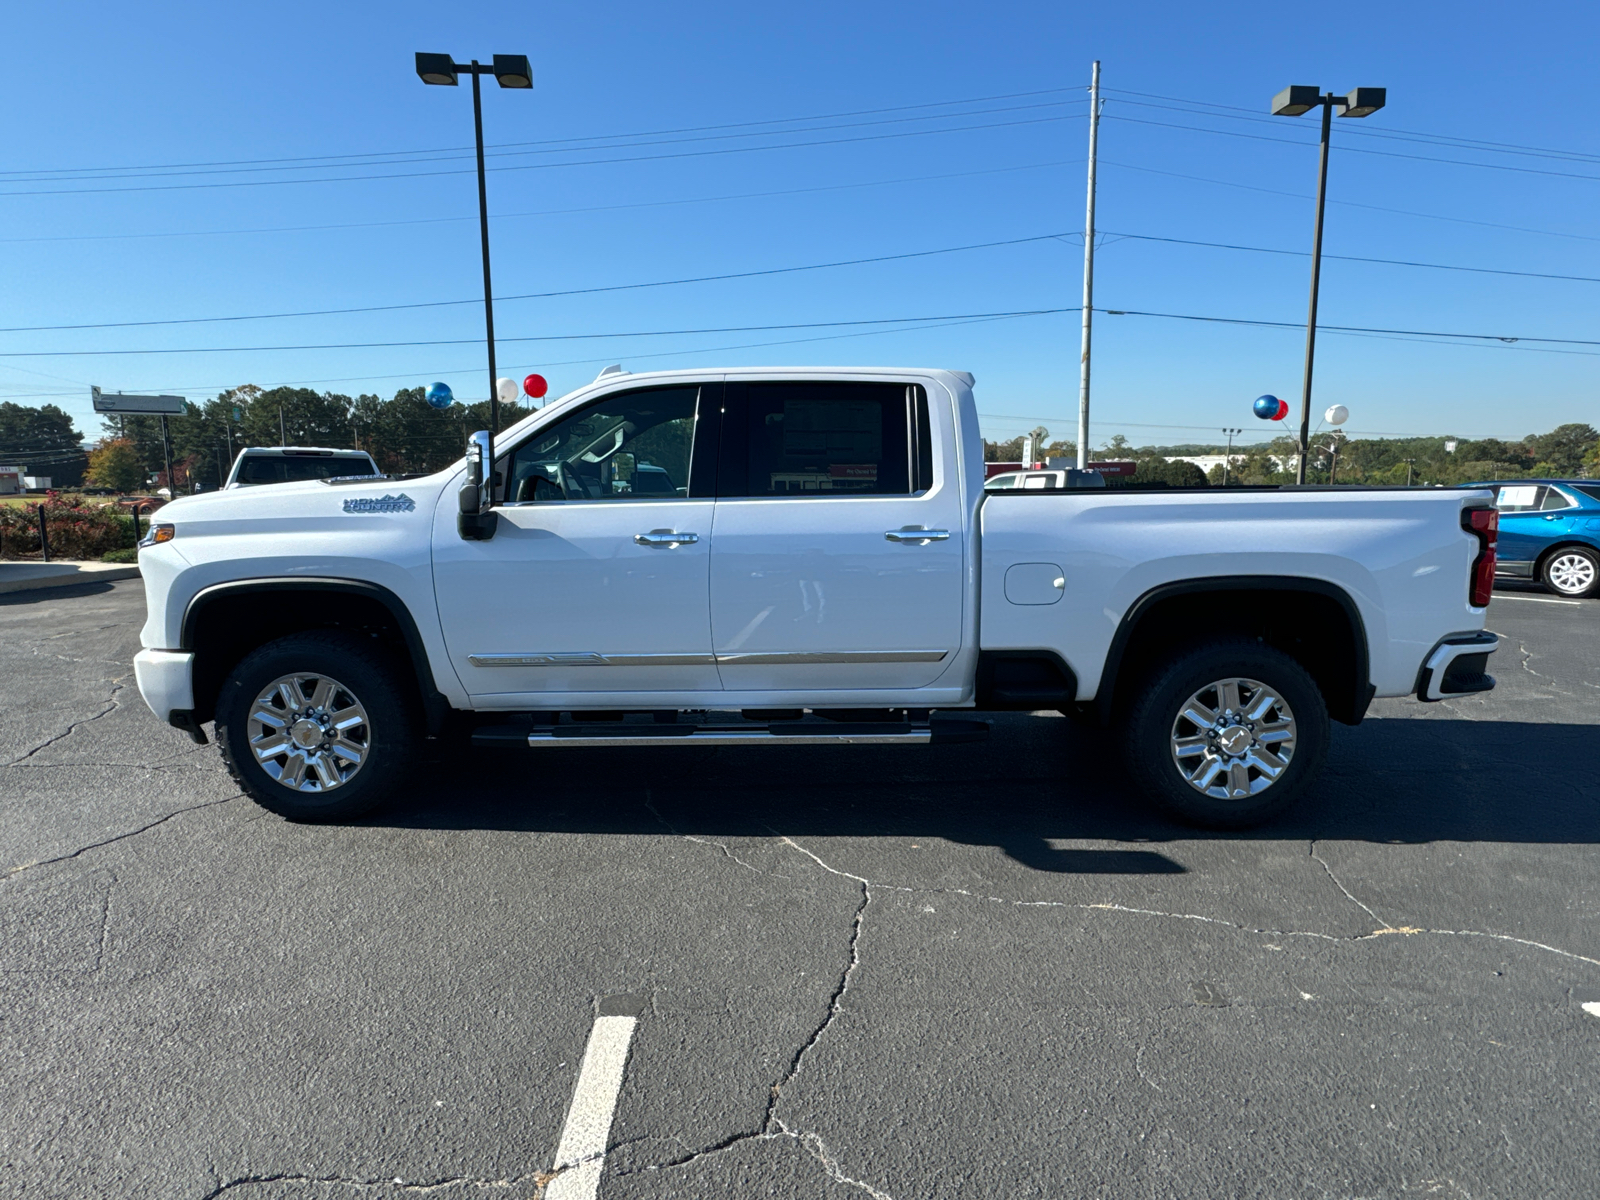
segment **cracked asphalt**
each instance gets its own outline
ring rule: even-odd
[[[0,599],[0,1070],[0,1196],[267,1200],[536,1197],[545,1186],[599,1000],[643,995],[599,1190],[604,1200],[640,1197],[1229,1197],[1588,1196],[1600,1174],[1600,1019],[1582,1007],[1600,1000],[1600,603],[1550,605],[1533,588],[1502,592],[1493,607],[1495,693],[1438,706],[1382,701],[1359,729],[1338,728],[1326,775],[1310,799],[1279,824],[1243,835],[1207,835],[1162,822],[1128,795],[1102,734],[1053,717],[1001,717],[985,746],[469,754],[442,746],[383,814],[343,827],[292,826],[237,797],[216,755],[151,718],[131,677],[144,603],[138,580]]]

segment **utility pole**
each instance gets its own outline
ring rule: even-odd
[[[160,427],[169,501],[177,499],[176,485],[172,469],[171,448],[168,427],[167,415],[163,412],[160,416]]]
[[[1089,428],[1093,277],[1098,119],[1100,114],[1099,88],[1100,78],[1100,61],[1093,62],[1090,92],[1089,139],[1083,285],[1081,316],[1082,325],[1080,371],[1080,392],[1077,439],[1077,469],[1086,469],[1089,441]]]
[[[287,443],[286,436],[286,427],[283,407],[279,404],[280,428],[280,446],[286,447]]]
[[[1224,428],[1223,431],[1227,438],[1227,452],[1224,459],[1224,476],[1223,485],[1227,487],[1231,463],[1231,447],[1233,438],[1243,432],[1241,428]]]

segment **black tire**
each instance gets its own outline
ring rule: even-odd
[[[412,689],[390,658],[369,639],[321,631],[289,635],[256,649],[233,668],[222,687],[216,707],[216,736],[229,772],[245,793],[266,809],[297,822],[326,822],[350,819],[368,813],[383,803],[411,760],[419,735]],[[313,760],[294,748],[264,762],[252,745],[251,712],[264,691],[284,676],[329,681],[328,711],[360,712],[364,719],[342,733],[331,729],[322,745],[356,748],[361,761],[351,770],[347,749],[310,750]],[[301,789],[279,781],[275,774],[306,773]],[[307,764],[321,757],[328,779],[344,778],[325,786],[322,773]],[[317,731],[299,720],[287,728],[303,727],[307,739]],[[287,707],[291,703],[281,691],[276,698]],[[265,738],[267,726],[258,722],[258,732]],[[325,715],[306,718],[328,724]],[[288,709],[285,720],[304,709]]]
[[[1147,794],[1169,814],[1186,823],[1210,829],[1240,829],[1258,825],[1285,810],[1316,777],[1326,756],[1330,734],[1326,703],[1315,681],[1295,659],[1256,640],[1232,639],[1190,649],[1145,678],[1125,716],[1125,746],[1128,769]],[[1224,718],[1208,727],[1182,716],[1191,699],[1203,694],[1216,712],[1223,710],[1217,685],[1232,680],[1237,686],[1246,716],[1276,693],[1277,700],[1260,719],[1231,722]],[[1223,793],[1235,791],[1234,766],[1245,783],[1235,795],[1208,794],[1189,782],[1189,773]],[[1183,751],[1192,769],[1179,769],[1177,738],[1184,737]],[[1236,757],[1223,752],[1231,745],[1241,746]],[[1282,721],[1282,705],[1287,705],[1289,722]],[[1225,772],[1218,783],[1215,772]]]
[[[1541,565],[1541,579],[1550,590],[1561,596],[1577,599],[1588,598],[1600,594],[1600,554],[1585,546],[1570,545],[1561,547],[1548,555]],[[1583,566],[1587,562],[1587,580],[1586,584]]]

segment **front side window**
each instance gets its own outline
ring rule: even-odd
[[[723,457],[717,488],[720,496],[808,498],[910,494],[914,453],[909,430],[915,398],[907,385],[840,381],[787,381],[729,384],[724,420]]]
[[[688,496],[699,387],[692,385],[620,393],[607,397],[536,433],[516,448],[511,457],[504,496],[511,503],[583,500],[671,499]]]

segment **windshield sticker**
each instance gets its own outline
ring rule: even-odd
[[[409,512],[414,510],[416,506],[413,499],[403,493],[397,496],[387,494],[380,498],[365,497],[359,498],[348,498],[343,501],[343,511],[347,513],[376,513]]]

